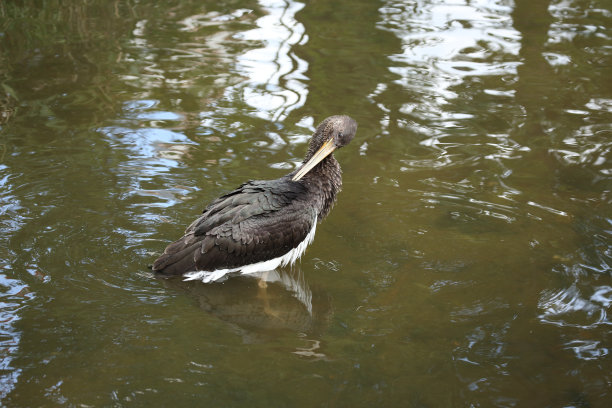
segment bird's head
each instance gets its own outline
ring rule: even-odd
[[[292,178],[293,181],[298,181],[307,173],[335,150],[349,144],[355,135],[357,128],[357,122],[348,116],[342,115],[338,115],[329,117],[319,124],[310,142],[304,165],[300,169]]]

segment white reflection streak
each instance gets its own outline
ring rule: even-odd
[[[424,138],[421,144],[431,149],[436,158],[405,161],[401,171],[409,171],[415,167],[445,167],[456,163],[456,157],[450,153],[458,144],[445,142],[449,129],[460,129],[475,115],[462,111],[452,112],[454,102],[459,96],[457,86],[470,81],[472,77],[516,77],[520,47],[520,33],[512,27],[512,9],[502,0],[475,0],[463,3],[449,2],[444,0],[420,1],[409,3],[397,0],[385,0],[379,10],[380,16],[378,28],[392,32],[401,42],[401,52],[390,56],[389,70],[400,77],[393,81],[414,96],[399,109],[399,115],[390,118],[389,108],[378,102],[379,107],[384,113],[385,120],[381,122],[382,134],[388,133],[389,121],[395,121],[398,127],[410,129]],[[516,155],[517,149],[505,135],[499,135],[496,142],[487,145],[494,151],[486,155],[487,159],[495,160],[503,166],[499,159]],[[512,96],[510,91],[503,89],[486,89],[502,98]],[[377,102],[375,93],[369,96],[372,101]]]
[[[581,292],[574,284],[567,288],[556,291],[545,291],[538,303],[539,308],[543,311],[539,316],[540,321],[562,327],[574,327],[586,329],[594,328],[601,325],[612,325],[612,321],[610,321],[607,314],[607,310],[612,303],[612,287],[608,286],[603,286],[595,288],[595,292],[588,298],[583,297]]]
[[[497,52],[502,51],[507,54],[517,55],[520,49],[519,34],[512,28],[511,9],[494,1],[482,0],[460,5],[441,2],[415,12],[402,3],[390,0],[380,9],[382,23],[379,26],[394,33],[402,42],[402,53],[389,57],[400,64],[389,69],[400,76],[399,84],[409,88],[427,87],[438,99],[435,105],[444,104],[445,100],[454,99],[457,95],[448,88],[463,81],[463,77],[472,76],[515,74],[518,63],[496,62],[483,62],[483,56],[488,52]],[[415,82],[427,72],[428,83],[422,85]],[[466,53],[466,49],[473,49],[471,53]],[[486,43],[489,47],[483,48],[482,43]]]
[[[243,71],[248,80],[248,84],[243,90],[243,95],[247,104],[256,109],[257,114],[267,120],[281,121],[293,110],[302,106],[306,100],[307,89],[301,80],[306,78],[304,74],[307,69],[307,63],[295,55],[291,50],[294,45],[306,43],[307,39],[303,25],[295,20],[294,16],[305,5],[294,1],[260,0],[261,7],[267,14],[256,21],[258,28],[240,34],[241,39],[259,41],[263,43],[263,47],[251,50],[239,57],[237,69]]]
[[[305,306],[309,314],[312,316],[312,293],[306,281],[303,272],[297,267],[297,271],[292,269],[291,272],[286,273],[282,273],[277,270],[270,271],[266,273],[261,273],[260,278],[265,278],[265,281],[270,283],[277,282],[283,286],[287,291],[291,292],[296,299]]]
[[[12,365],[16,353],[19,349],[21,338],[21,333],[14,325],[21,319],[19,312],[24,306],[22,300],[28,298],[21,293],[27,293],[27,286],[17,279],[13,279],[6,276],[0,264],[0,289],[0,301],[2,305],[2,309],[0,309],[0,333],[2,333],[2,337],[0,337],[0,350],[2,350],[0,357],[0,400],[10,393],[15,387],[23,370]]]
[[[599,341],[585,340],[574,340],[565,344],[568,348],[572,349],[578,358],[585,360],[594,360],[608,355],[609,351],[606,347],[599,347]]]
[[[567,217],[569,214],[563,211],[555,209],[551,207],[545,206],[541,204],[532,201],[528,201],[527,204],[528,205],[544,210],[556,215],[563,216]]]

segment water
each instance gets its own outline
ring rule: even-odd
[[[610,216],[612,108],[612,11],[606,0],[349,1],[319,2],[245,0],[230,2],[194,1],[84,2],[3,2],[0,6],[0,395],[4,406],[444,406],[545,406],[606,407],[611,403],[612,220]],[[211,199],[247,180],[280,177],[301,161],[314,126],[328,115],[348,113],[360,123],[356,139],[336,155],[344,169],[344,189],[332,214],[318,227],[316,239],[298,265],[268,275],[267,303],[255,279],[238,278],[214,285],[153,278],[147,267]]]

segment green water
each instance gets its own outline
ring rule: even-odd
[[[609,407],[612,402],[612,245],[611,177],[612,123],[612,11],[608,0],[348,1],[42,1],[0,2],[0,396],[3,406],[157,406],[280,407],[284,406],[533,407]],[[355,140],[336,154],[344,172],[344,189],[331,215],[318,227],[315,241],[298,264],[268,275],[267,306],[255,278],[234,278],[218,285],[155,279],[147,268],[168,242],[176,238],[209,201],[249,179],[279,178],[301,161],[314,126],[332,114],[349,114],[360,124]]]

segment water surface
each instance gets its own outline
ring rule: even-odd
[[[119,2],[4,2],[0,7],[0,396],[5,406],[340,406],[607,407],[612,400],[611,271],[612,10],[606,0],[347,1],[167,1]],[[278,178],[300,163],[313,128],[328,115],[349,114],[360,123],[355,141],[336,154],[344,170],[344,192],[299,264],[268,275],[267,303],[255,279],[237,278],[217,284],[154,279],[147,267],[171,240],[176,238],[209,201],[248,179]]]

